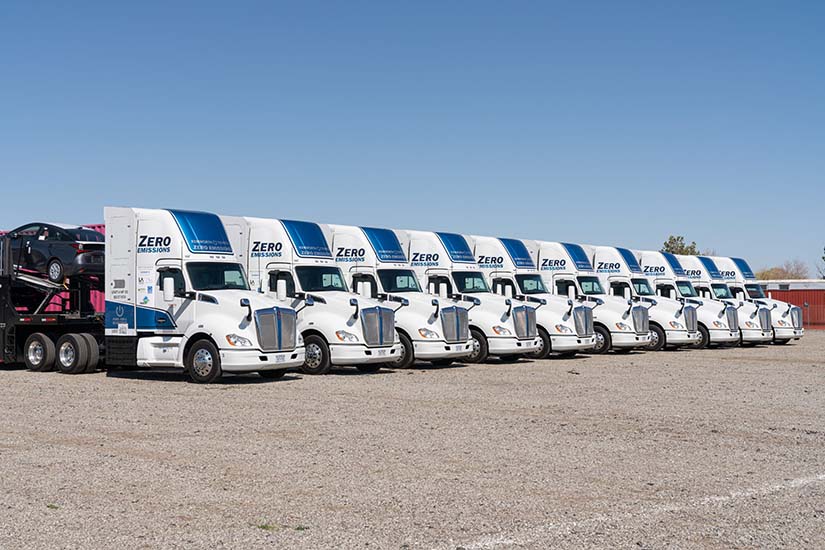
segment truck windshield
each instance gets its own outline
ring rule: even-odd
[[[635,289],[636,293],[640,296],[651,296],[655,294],[647,279],[632,279],[631,281]]]
[[[696,290],[693,286],[691,282],[687,281],[677,281],[677,285],[680,295],[684,298],[695,298],[699,296]]]
[[[745,287],[747,292],[751,299],[762,299],[766,298],[763,290],[761,286],[757,284],[746,284]]]
[[[516,275],[515,277],[522,294],[526,295],[547,293],[547,291],[539,274],[532,274],[530,275]]]
[[[412,270],[396,269],[380,269],[378,275],[382,286],[385,292],[390,293],[421,292],[420,286],[416,277]]]
[[[489,292],[489,289],[482,273],[478,272],[469,271],[465,272],[453,272],[452,275],[455,282],[458,293],[476,293]]]
[[[731,292],[729,288],[726,284],[713,284],[711,285],[714,295],[718,299],[733,299],[734,297]]]
[[[301,267],[296,267],[296,274],[302,290],[306,292],[339,291],[346,292],[347,288],[344,283],[343,277],[339,268],[332,266],[305,266]]]
[[[194,290],[203,291],[230,290],[250,290],[242,267],[238,264],[233,263],[211,262],[192,262],[186,264],[186,266],[190,281]]]
[[[601,295],[606,294],[599,282],[598,278],[594,276],[579,276],[577,279],[584,295]]]

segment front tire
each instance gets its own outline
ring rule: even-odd
[[[40,372],[46,372],[54,369],[55,357],[55,344],[49,337],[42,333],[32,333],[26,340],[24,345],[23,354],[25,366],[31,371]]]
[[[663,329],[657,325],[650,324],[650,331],[651,341],[647,349],[651,351],[659,351],[665,348],[666,342],[666,335]]]
[[[302,373],[310,375],[319,375],[328,373],[331,368],[330,353],[329,347],[326,341],[321,337],[317,335],[310,335],[304,338],[306,354],[304,363],[301,368]]]
[[[48,263],[47,270],[47,276],[50,281],[54,283],[63,283],[65,276],[64,269],[63,265],[61,261],[57,259],[53,259]]]
[[[187,355],[185,363],[186,372],[194,382],[206,384],[214,382],[222,377],[222,373],[220,355],[215,345],[211,342],[207,340],[199,340],[192,345]]]
[[[405,369],[411,367],[415,363],[414,347],[409,337],[405,334],[399,331],[398,334],[402,349],[400,354],[395,361],[385,364],[389,368]]]
[[[85,338],[80,334],[65,334],[58,339],[56,346],[56,365],[59,371],[65,374],[77,374],[85,371],[88,363],[90,353],[88,344]]]
[[[700,335],[700,341],[694,345],[694,349],[704,349],[710,347],[710,337],[708,329],[702,325],[698,325],[698,331]]]
[[[551,354],[551,343],[549,335],[543,328],[539,328],[538,333],[541,343],[541,345],[538,350],[525,354],[526,357],[538,360],[545,359]]]
[[[471,335],[470,340],[472,344],[472,350],[471,354],[465,360],[470,363],[481,363],[487,360],[489,355],[487,342],[486,338],[481,331],[475,329],[471,329]]]
[[[604,327],[598,325],[594,327],[594,333],[596,340],[596,346],[588,353],[597,354],[603,354],[608,352],[612,346],[612,340],[609,331]]]

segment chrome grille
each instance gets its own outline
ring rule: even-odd
[[[592,309],[584,306],[580,306],[573,309],[573,315],[577,337],[588,337],[592,336],[594,332],[593,317]]]
[[[537,329],[535,309],[527,306],[518,306],[513,309],[512,315],[516,331],[516,335],[519,339],[534,338],[537,336]]]
[[[803,322],[802,309],[799,307],[795,306],[791,308],[791,318],[794,329],[799,330],[803,328]]]
[[[393,344],[395,336],[394,319],[394,315],[393,310],[381,307],[373,307],[361,309],[361,315],[362,329],[367,346],[389,346]]]
[[[646,307],[639,306],[633,307],[631,312],[635,331],[638,334],[649,334],[649,313]]]
[[[468,311],[466,308],[453,306],[441,309],[440,313],[444,337],[446,341],[451,343],[460,342],[466,342],[469,338],[469,330]]]
[[[697,311],[695,307],[691,306],[685,306],[683,312],[685,324],[686,328],[688,332],[696,332],[698,329],[697,315]]]
[[[763,331],[770,331],[772,326],[771,311],[766,308],[759,308],[758,313],[759,320],[760,326]]]
[[[731,331],[739,331],[738,314],[737,309],[732,306],[727,306],[725,310],[728,325]]]
[[[255,311],[255,318],[258,341],[261,349],[267,351],[295,350],[297,340],[296,323],[296,314],[294,310],[281,308],[272,308]]]

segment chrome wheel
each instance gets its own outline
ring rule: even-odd
[[[55,281],[59,281],[61,277],[62,273],[62,269],[60,265],[56,262],[52,262],[48,268],[48,273],[50,280]]]
[[[470,355],[470,360],[476,360],[479,356],[481,352],[481,344],[477,338],[473,337],[472,340],[472,352]]]
[[[396,364],[403,364],[405,360],[407,355],[407,351],[406,346],[402,343],[399,355],[398,356],[393,363]]]
[[[653,349],[657,348],[657,347],[659,343],[659,335],[657,331],[653,330],[649,332],[650,338],[650,343],[648,347]]]
[[[59,349],[58,355],[60,363],[65,366],[70,366],[74,364],[76,355],[76,351],[74,345],[67,341],[62,344]]]
[[[198,376],[207,377],[213,369],[213,357],[209,350],[201,348],[196,351],[193,358],[193,370]]]
[[[595,349],[599,350],[603,349],[605,345],[605,341],[604,337],[600,332],[596,332],[595,335],[596,344]]]
[[[27,350],[27,357],[30,364],[34,366],[38,366],[42,363],[45,351],[43,346],[41,342],[35,340],[30,343]]]
[[[307,345],[305,351],[305,365],[309,368],[318,368],[321,364],[323,353],[319,345],[314,343],[310,343],[312,344]]]

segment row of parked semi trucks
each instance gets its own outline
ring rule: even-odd
[[[188,211],[106,207],[105,212],[105,268],[102,276],[76,276],[60,284],[19,272],[6,246],[0,257],[0,322],[4,363],[25,363],[30,370],[75,373],[106,367],[181,367],[197,382],[212,382],[226,373],[256,372],[273,379],[294,368],[309,374],[324,374],[334,365],[350,365],[368,373],[384,366],[406,367],[419,360],[444,365],[457,360],[483,363],[490,355],[505,360],[640,349],[659,350],[667,347],[783,343],[803,336],[801,309],[765,296],[748,264],[743,259],[680,256],[654,251],[435,232],[321,224],[299,221],[227,216]],[[105,289],[105,313],[90,310],[89,293]],[[60,312],[46,311],[57,295],[64,297]]]

